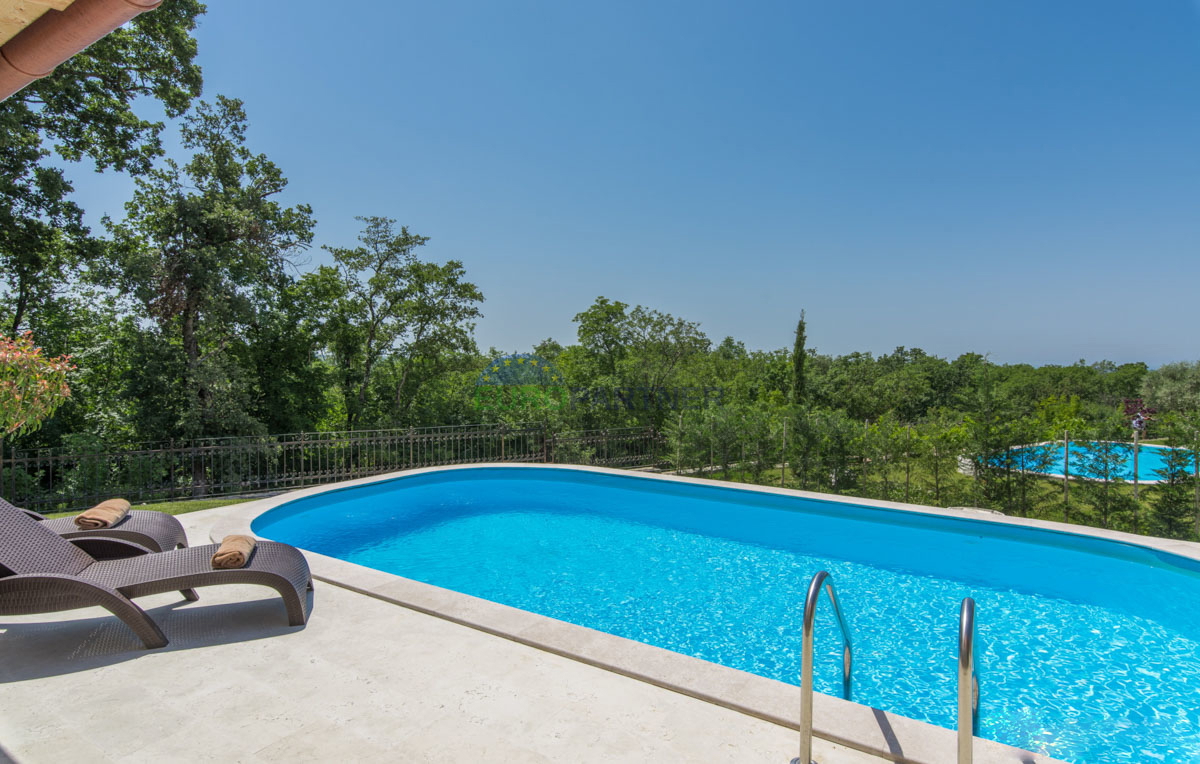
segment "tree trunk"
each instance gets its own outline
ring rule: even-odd
[[[24,280],[22,277],[18,293],[18,297],[11,326],[10,335],[14,337],[18,335],[28,304],[28,293],[24,286]]]
[[[208,404],[208,391],[200,379],[199,369],[200,363],[200,351],[197,333],[197,322],[199,297],[197,293],[189,289],[186,297],[182,315],[182,341],[187,362],[190,392],[198,408],[202,420]]]
[[[377,324],[372,324],[367,336],[364,353],[364,368],[356,398],[356,408],[352,411],[348,407],[348,428],[353,429],[354,424],[365,405],[366,394],[369,388],[370,378],[375,364],[378,359],[374,356]]]
[[[190,433],[188,437],[194,438],[203,433],[204,414],[207,404],[207,391],[199,377],[200,351],[196,328],[198,298],[195,293],[189,290],[182,315],[182,340],[187,361],[189,394],[197,408],[200,418],[199,431]],[[197,498],[206,494],[206,474],[204,464],[194,446],[191,452],[192,495]]]

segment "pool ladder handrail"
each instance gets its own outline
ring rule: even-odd
[[[968,596],[962,600],[960,611],[959,627],[957,697],[957,764],[971,764],[973,757],[973,739],[978,734],[979,720],[979,685],[976,671],[974,646],[975,636],[975,601]]]
[[[843,639],[843,697],[850,701],[852,686],[852,645],[848,629],[841,611],[832,578],[828,572],[820,571],[812,579],[805,599],[802,640],[800,754],[791,764],[812,764],[813,645],[816,607],[821,590],[825,590],[833,608]],[[973,760],[973,739],[978,735],[979,719],[979,686],[975,660],[975,601],[968,596],[961,602],[959,624],[957,714],[957,764],[971,764]]]
[[[800,764],[811,764],[812,758],[813,673],[814,625],[817,605],[821,591],[825,591],[833,609],[843,640],[843,670],[842,675],[843,697],[847,700],[851,699],[852,681],[852,645],[850,635],[841,610],[832,578],[827,571],[820,571],[812,577],[805,601],[803,615],[801,680],[800,754],[796,761]]]

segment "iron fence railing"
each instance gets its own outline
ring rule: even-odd
[[[13,504],[41,511],[74,510],[114,496],[122,496],[135,503],[226,496],[285,490],[419,467],[485,462],[549,462],[621,467],[658,465],[664,437],[652,428],[620,428],[601,430],[555,432],[537,423],[512,425],[475,425],[338,432],[320,432],[143,443],[123,448],[13,450],[5,454],[0,475],[0,493]]]

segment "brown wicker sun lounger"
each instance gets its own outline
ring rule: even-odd
[[[131,627],[149,649],[164,646],[169,642],[149,615],[131,600],[136,597],[179,590],[188,601],[198,599],[192,588],[222,584],[258,584],[274,588],[284,600],[290,625],[299,626],[307,623],[307,593],[312,587],[308,564],[298,549],[282,543],[259,541],[245,568],[213,570],[210,560],[219,545],[208,545],[109,560],[98,560],[83,549],[90,538],[67,540],[11,505],[0,507],[0,615],[22,615],[54,612],[92,606],[104,607]]]
[[[48,519],[34,511],[15,507],[0,497],[0,505],[23,512],[65,538],[96,538],[113,539],[130,542],[134,545],[104,544],[112,553],[101,553],[98,544],[88,548],[89,553],[101,559],[136,555],[144,553],[144,548],[153,552],[166,551],[187,546],[186,533],[178,519],[165,513],[146,510],[132,510],[116,524],[108,528],[87,530],[78,528],[71,517]]]

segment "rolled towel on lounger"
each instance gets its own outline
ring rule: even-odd
[[[83,512],[73,519],[76,526],[84,530],[97,530],[111,527],[121,521],[130,510],[130,502],[124,499],[114,498],[105,501]]]
[[[222,541],[219,548],[212,558],[212,566],[217,569],[234,569],[244,567],[248,560],[256,544],[256,539],[247,535],[228,535]]]

